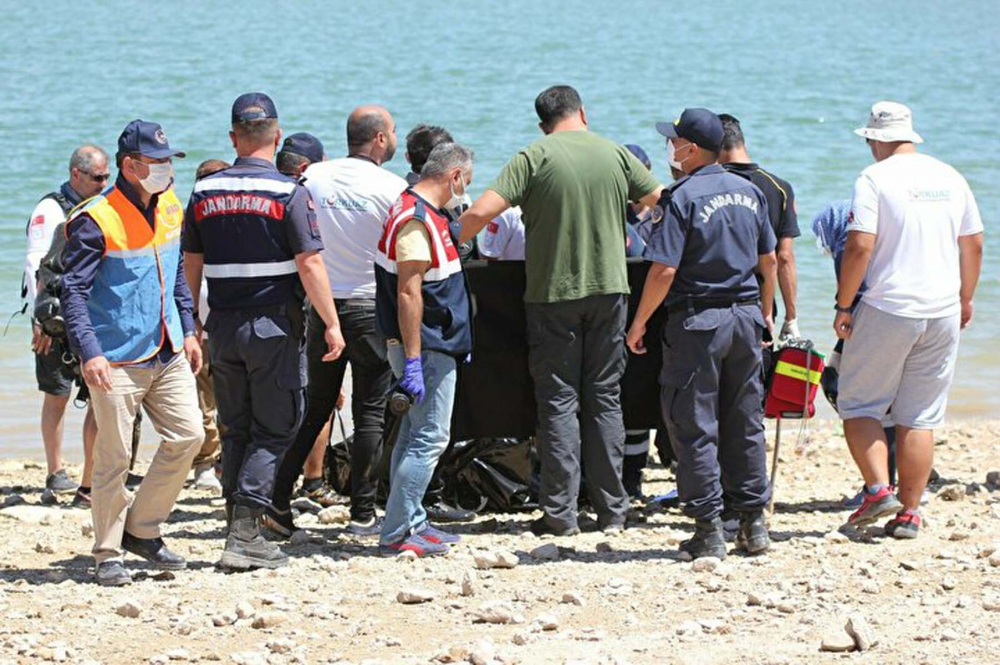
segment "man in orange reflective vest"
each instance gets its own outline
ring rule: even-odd
[[[172,188],[173,174],[171,159],[185,154],[170,148],[161,126],[137,119],[127,125],[118,140],[117,163],[119,174],[115,184],[85,205],[67,224],[66,269],[62,285],[64,311],[71,348],[81,358],[83,376],[89,388],[99,431],[95,445],[92,499],[97,583],[108,586],[128,585],[132,579],[123,564],[124,551],[130,552],[163,569],[183,569],[187,562],[164,546],[159,527],[169,514],[205,436],[194,381],[203,360],[195,332],[192,297],[184,277],[181,247],[183,209]],[[162,442],[131,504],[125,482],[129,467],[133,425],[140,406],[145,409]]]

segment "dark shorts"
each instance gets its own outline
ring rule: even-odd
[[[56,396],[65,396],[69,395],[75,382],[77,382],[77,375],[75,361],[65,362],[69,355],[63,342],[53,340],[50,352],[44,355],[35,354],[36,379],[39,391]]]

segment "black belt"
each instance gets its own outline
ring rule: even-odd
[[[719,309],[728,308],[734,306],[746,307],[753,306],[760,306],[760,298],[732,299],[690,298],[690,297],[672,304],[667,307],[668,313],[679,312],[685,312],[694,313],[703,311],[709,309]]]

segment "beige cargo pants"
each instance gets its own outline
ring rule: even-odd
[[[195,376],[182,352],[169,362],[149,367],[113,367],[111,371],[112,392],[91,389],[91,402],[96,417],[98,432],[94,450],[94,466],[92,488],[92,510],[95,540],[93,554],[97,563],[124,557],[121,542],[125,531],[140,539],[160,537],[159,525],[169,516],[205,435],[196,388]],[[131,495],[125,486],[130,460],[133,423],[141,405],[162,441],[146,474],[129,507]]]

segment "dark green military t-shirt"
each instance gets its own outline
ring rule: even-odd
[[[547,135],[519,152],[507,163],[490,188],[512,205],[521,206],[525,230],[527,284],[524,301],[535,303],[560,302],[596,295],[629,292],[626,270],[624,225],[628,200],[636,201],[654,191],[660,185],[647,168],[626,148],[589,131],[564,131]]]

